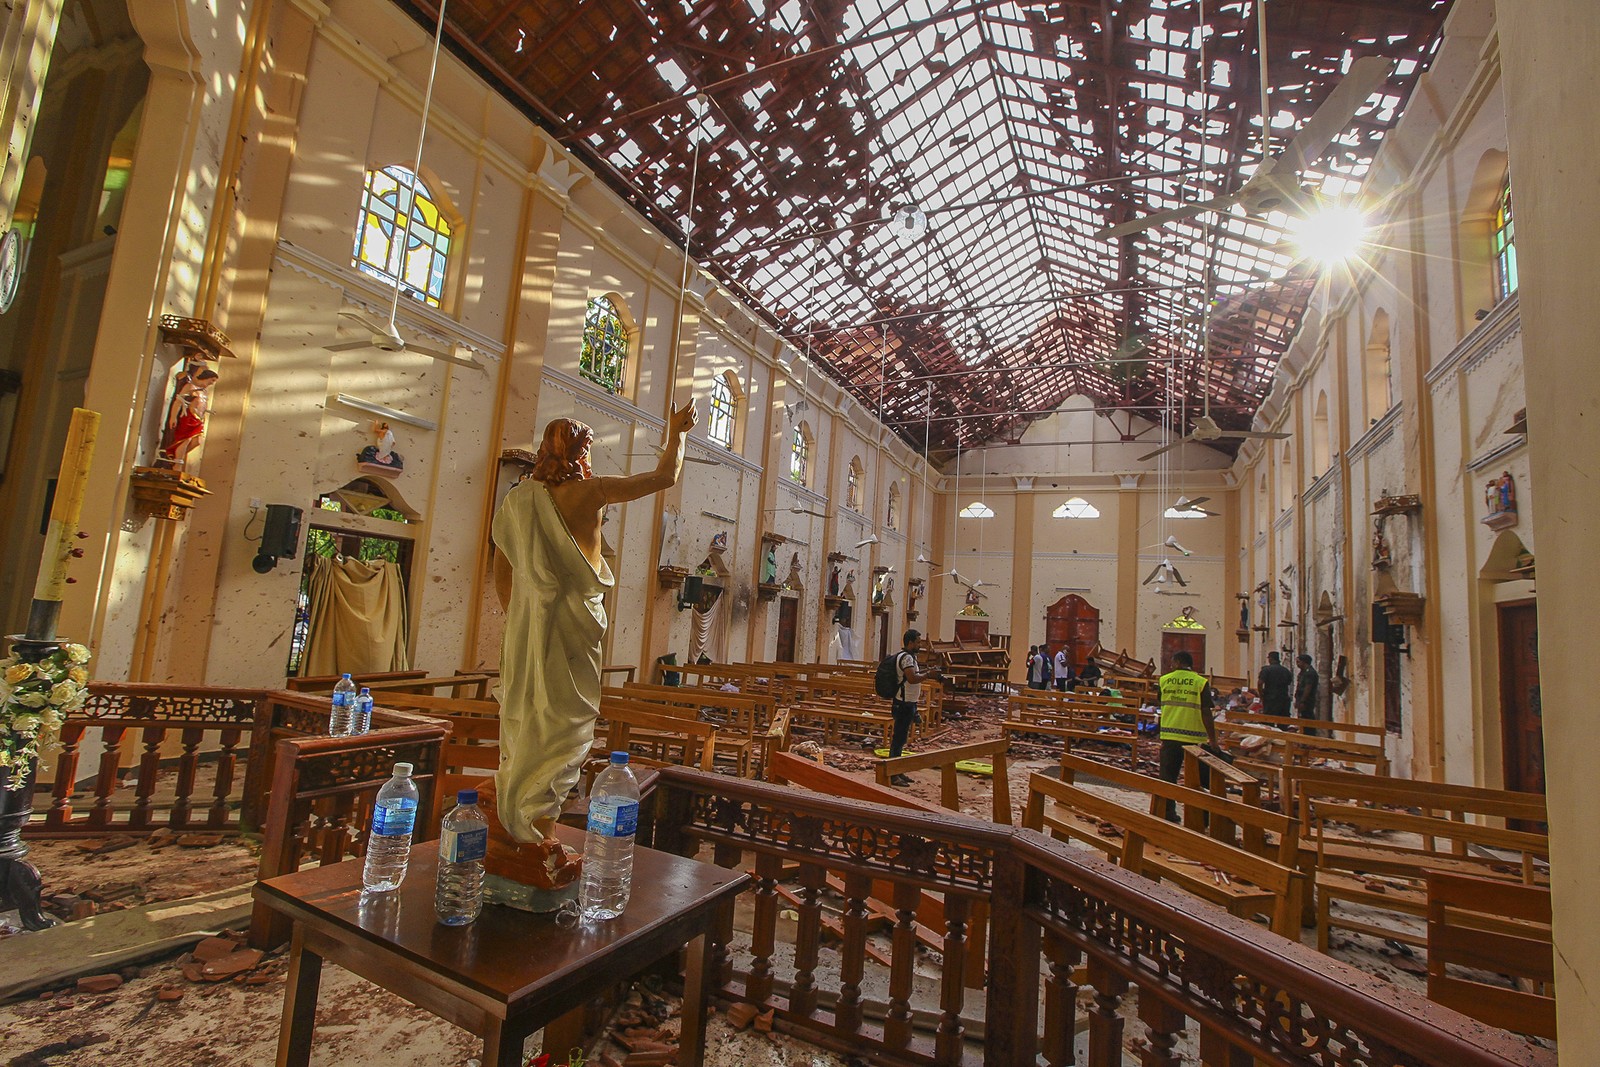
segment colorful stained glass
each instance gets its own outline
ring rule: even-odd
[[[352,263],[360,270],[393,286],[398,280],[404,293],[437,308],[441,303],[453,231],[426,185],[405,167],[393,165],[367,172]]]
[[[1496,295],[1498,300],[1503,300],[1518,290],[1518,276],[1511,192],[1509,182],[1503,188],[1495,219],[1492,241],[1495,269]]]
[[[809,443],[802,428],[797,426],[792,434],[789,474],[792,480],[803,486],[807,484],[809,460]]]
[[[581,375],[615,393],[622,388],[629,342],[628,331],[616,307],[608,297],[600,296],[591,299],[587,302],[579,365]]]
[[[710,440],[726,448],[732,448],[734,428],[734,398],[730,387],[725,377],[719,375],[713,379],[711,389],[707,432]]]

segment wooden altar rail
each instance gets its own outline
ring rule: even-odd
[[[655,846],[690,856],[708,847],[723,866],[754,865],[752,935],[737,976],[727,928],[709,978],[721,997],[776,1010],[776,1025],[811,1042],[881,1063],[917,1067],[983,1062],[990,1067],[1073,1064],[1080,964],[1093,996],[1087,1019],[1090,1067],[1124,1063],[1122,1002],[1131,992],[1147,1046],[1141,1062],[1174,1066],[1176,1036],[1185,1029],[1197,1032],[1200,1062],[1208,1067],[1366,1063],[1483,1067],[1552,1067],[1555,1053],[1483,1025],[1188,896],[1032,832],[985,824],[956,814],[932,815],[667,767],[659,773],[653,828]],[[924,892],[942,893],[945,904],[937,1006],[913,1001],[917,903]],[[885,918],[867,904],[874,883],[891,888],[890,958],[883,1022],[870,1022],[864,997],[869,927]],[[960,975],[971,941],[971,914],[976,905],[988,904],[989,958],[1007,963],[989,968],[981,1051],[963,1039],[976,1025]],[[837,994],[826,1008],[818,967],[830,873],[843,891]],[[778,953],[780,911],[794,909],[793,956]],[[791,871],[800,888],[779,890]]]
[[[30,835],[98,835],[112,833],[147,833],[159,827],[188,831],[257,829],[264,824],[277,740],[324,735],[329,717],[326,696],[269,690],[143,683],[95,682],[84,708],[70,715],[61,730],[61,749],[55,756],[49,806],[35,815]],[[424,717],[375,707],[370,737],[376,745],[388,730],[428,723]],[[93,774],[81,781],[87,734],[99,730],[98,753],[91,754]],[[199,790],[202,767],[215,770],[211,785]]]

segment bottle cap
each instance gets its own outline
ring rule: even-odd
[[[411,777],[413,772],[413,765],[408,762],[399,762],[394,765],[393,772],[394,776],[407,777]]]
[[[341,675],[344,680],[350,680],[352,677],[351,673],[346,672]]]
[[[613,765],[626,765],[629,761],[629,754],[625,751],[613,751],[610,756],[610,763]]]
[[[478,801],[478,792],[474,789],[458,791],[457,798],[459,805],[476,805]]]
[[[370,695],[370,689],[364,686],[360,688],[360,695]]]

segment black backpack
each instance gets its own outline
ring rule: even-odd
[[[898,665],[898,660],[902,652],[898,651],[881,660],[876,672],[874,685],[877,695],[883,699],[892,701],[899,698],[901,683],[901,675]]]

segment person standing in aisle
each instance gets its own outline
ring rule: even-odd
[[[1193,670],[1193,657],[1189,652],[1180,650],[1172,655],[1173,670],[1160,677],[1160,731],[1159,778],[1170,783],[1178,783],[1183,767],[1185,746],[1208,744],[1215,749],[1217,740],[1213,711],[1213,694],[1207,678]],[[1168,801],[1166,813],[1167,821],[1177,821],[1176,803]],[[1202,788],[1206,785],[1206,769],[1202,767]]]
[[[1294,673],[1282,664],[1279,651],[1269,651],[1267,658],[1268,662],[1260,671],[1258,677],[1258,687],[1260,691],[1264,714],[1288,717],[1291,713],[1291,692],[1294,680]]]
[[[1294,709],[1301,719],[1318,719],[1317,705],[1318,701],[1319,676],[1315,669],[1310,655],[1302,653],[1296,658],[1299,671],[1294,698]]]
[[[889,758],[897,758],[901,755],[911,727],[916,717],[921,693],[921,683],[934,675],[922,672],[915,653],[921,646],[921,633],[914,628],[904,631],[902,649],[896,656],[896,668],[899,673],[900,681],[892,706],[893,726]],[[913,783],[904,773],[891,776],[891,783],[898,786],[906,786]]]
[[[1054,659],[1054,670],[1055,686],[1058,691],[1066,692],[1075,680],[1075,673],[1068,654],[1067,647],[1064,646],[1056,652]]]
[[[1046,653],[1038,645],[1030,646],[1027,663],[1029,688],[1036,690],[1044,689],[1046,685],[1045,680],[1045,671]]]

